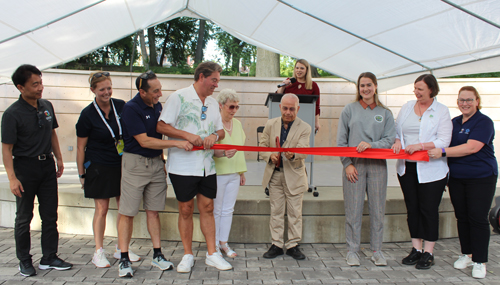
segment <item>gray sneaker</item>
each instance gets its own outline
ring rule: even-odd
[[[170,270],[173,269],[174,266],[172,262],[166,260],[163,254],[161,252],[156,258],[152,259],[151,265],[156,267],[162,270],[162,271],[166,270]]]
[[[119,277],[124,277],[129,278],[133,277],[133,269],[132,269],[130,260],[123,258],[119,260]]]
[[[360,265],[360,261],[358,253],[356,252],[349,251],[346,256],[346,261],[348,265],[353,266],[358,266]]]
[[[387,266],[387,262],[382,252],[380,251],[375,251],[372,256],[371,259],[377,267],[378,266]]]

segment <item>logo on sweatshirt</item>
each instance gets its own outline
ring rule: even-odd
[[[381,123],[383,122],[384,118],[382,115],[375,115],[374,118],[376,122]]]

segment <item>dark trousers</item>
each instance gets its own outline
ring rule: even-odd
[[[472,259],[474,262],[483,263],[488,261],[488,251],[490,236],[490,227],[488,217],[494,195],[498,176],[494,175],[486,178],[464,179],[459,179],[450,177],[449,185],[451,202],[454,206],[462,254],[472,254]]]
[[[404,175],[398,177],[404,196],[405,203],[407,208],[407,220],[411,238],[419,238],[428,241],[437,241],[439,236],[439,214],[438,210],[448,178],[446,177],[440,180],[427,183],[419,183],[417,173],[416,163],[406,162],[406,170]]]
[[[24,189],[21,199],[16,196],[16,208],[15,230],[16,252],[18,259],[22,261],[31,259],[30,251],[31,245],[30,226],[33,216],[34,203],[35,195],[38,199],[42,231],[41,238],[41,242],[43,258],[47,259],[57,253],[59,234],[58,236],[57,223],[58,194],[55,164],[52,158],[42,161],[30,158],[14,158],[14,170],[17,177],[21,183]]]

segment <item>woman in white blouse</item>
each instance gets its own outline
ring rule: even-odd
[[[403,192],[407,210],[407,219],[413,247],[411,253],[401,261],[404,265],[416,265],[416,269],[429,269],[434,263],[433,248],[438,238],[439,224],[439,216],[438,209],[448,178],[448,168],[446,158],[441,158],[426,162],[422,161],[398,160],[397,165],[398,178]],[[398,154],[402,148],[409,154],[418,151],[448,147],[451,141],[452,125],[448,108],[436,100],[439,88],[436,78],[429,73],[418,77],[414,84],[414,93],[417,100],[412,100],[403,105],[396,120],[396,140],[392,148]]]

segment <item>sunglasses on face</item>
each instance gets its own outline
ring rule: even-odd
[[[203,120],[205,120],[207,117],[207,115],[205,114],[208,109],[208,106],[202,106],[201,110],[202,112],[200,119]]]
[[[237,110],[241,107],[238,105],[225,105],[231,110],[235,110],[236,109]]]
[[[143,80],[147,80],[153,78],[154,78],[155,73],[150,70],[144,73],[139,76],[140,80],[139,85],[139,90],[142,86],[142,82]]]

